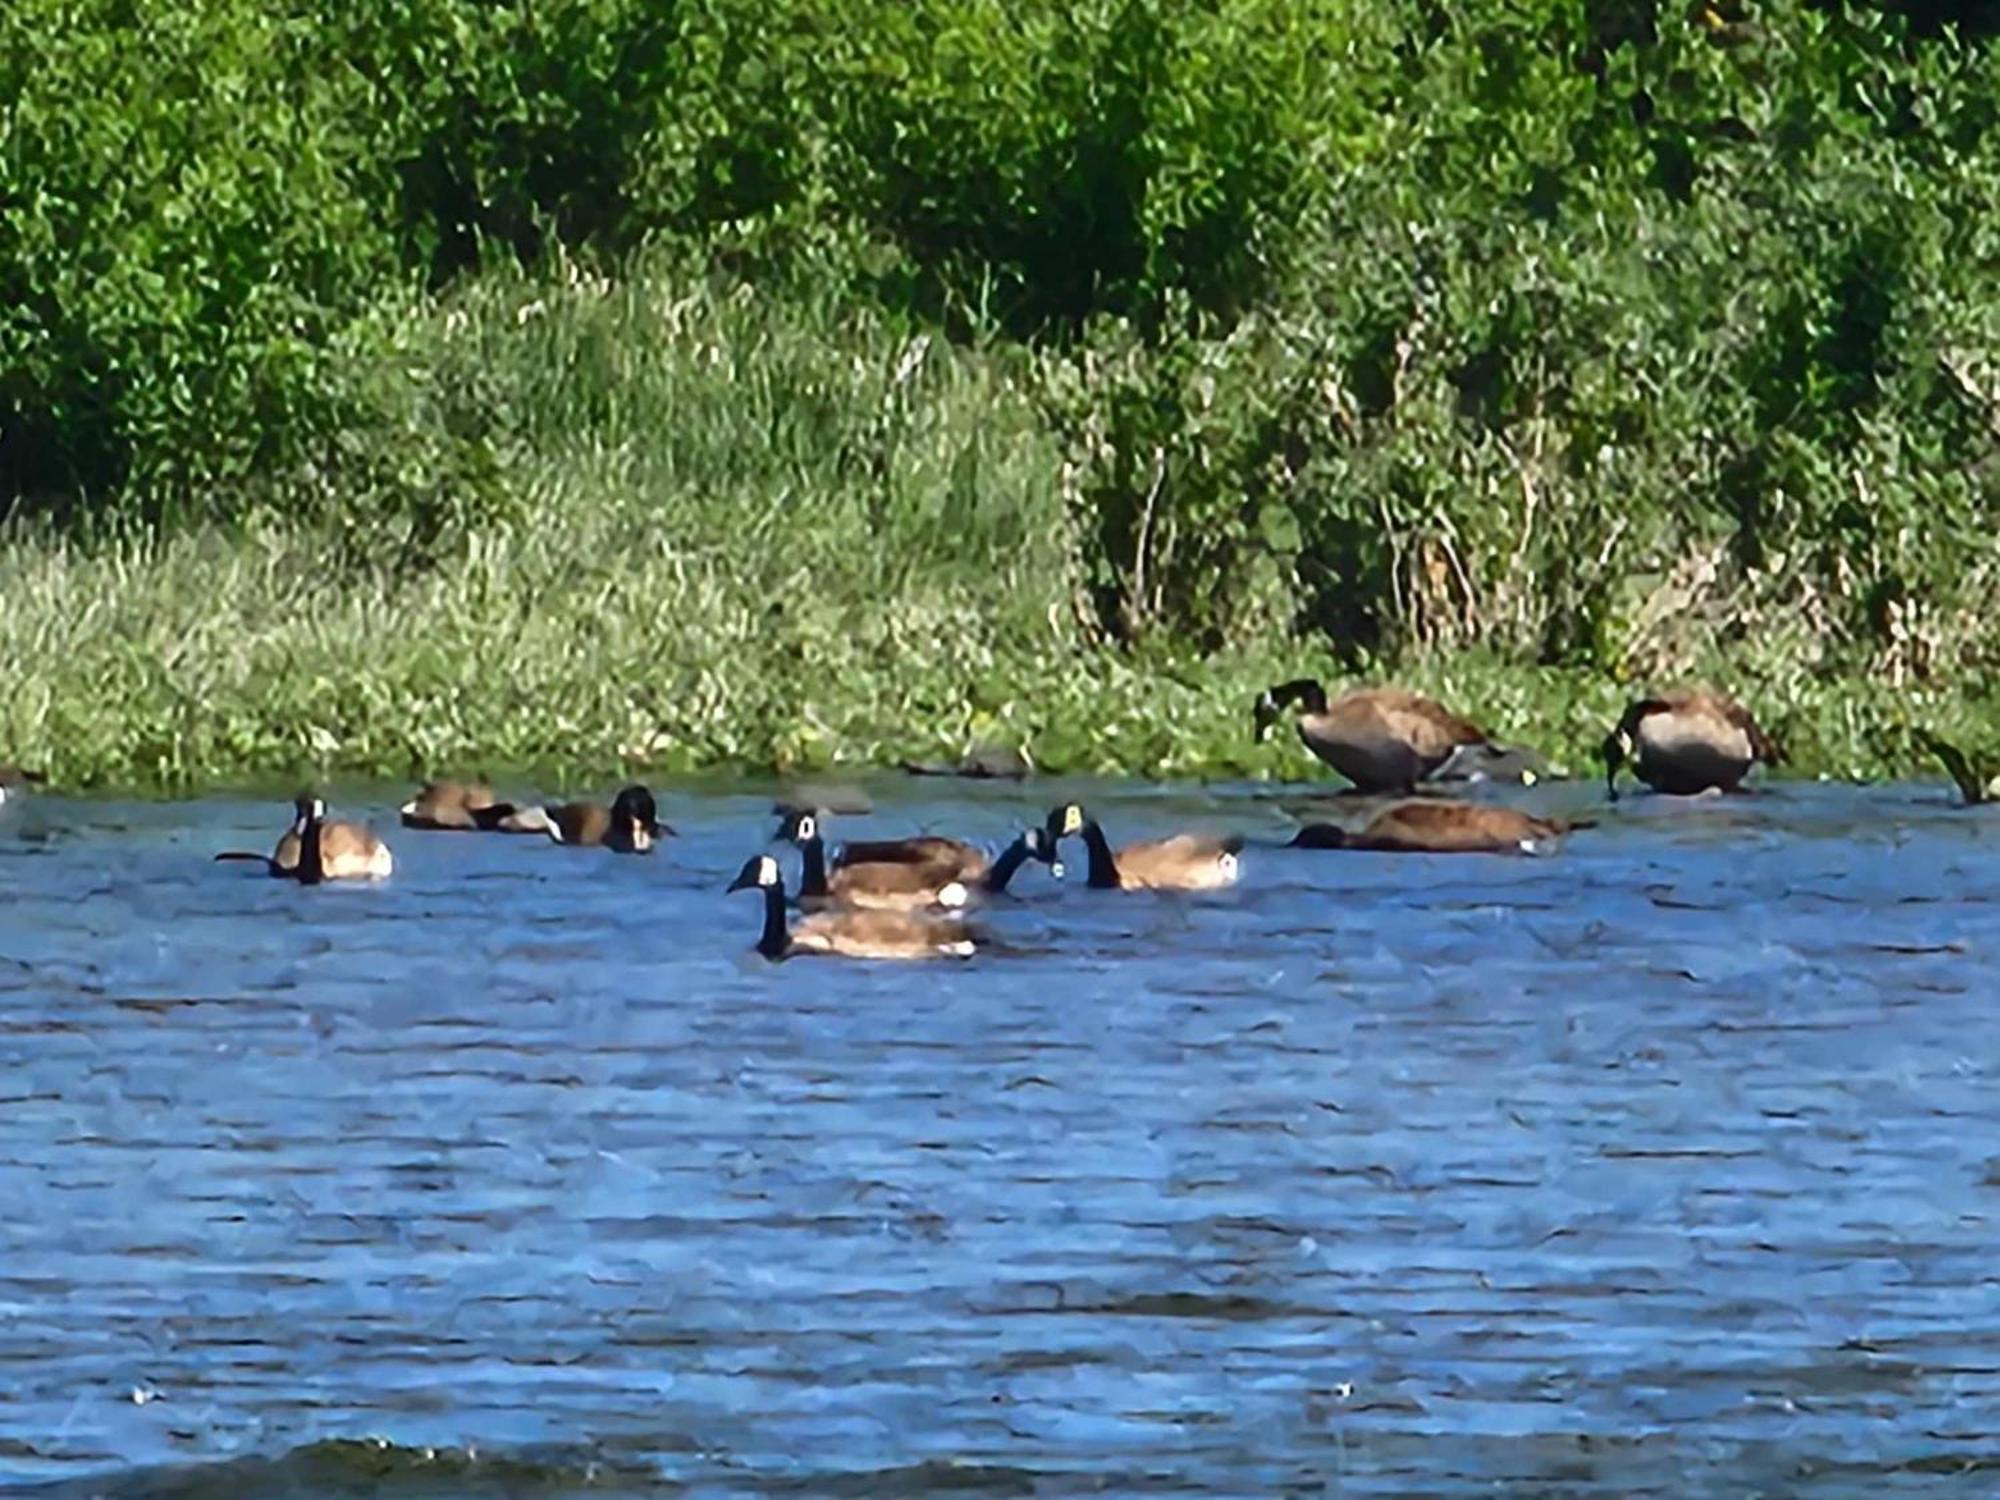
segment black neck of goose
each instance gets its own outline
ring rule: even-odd
[[[323,857],[323,821],[316,816],[307,819],[301,831],[298,876],[300,883],[308,885],[320,883],[325,877]]]
[[[1101,828],[1094,819],[1084,823],[1081,833],[1087,852],[1087,884],[1090,888],[1101,889],[1118,888],[1120,881],[1114,857]]]
[[[763,887],[764,911],[762,930],[756,950],[769,959],[782,957],[790,944],[785,907],[785,894],[781,883]]]
[[[800,893],[801,897],[822,898],[828,894],[827,868],[823,837],[816,832],[813,836],[799,841],[802,858],[802,871]]]
[[[1291,707],[1298,714],[1322,714],[1327,711],[1328,701],[1324,685],[1318,679],[1297,679],[1281,685],[1273,691],[1274,702],[1281,708]]]
[[[1011,880],[1030,855],[1028,840],[1025,835],[1016,839],[998,858],[991,866],[982,882],[983,888],[990,894],[1001,894],[1006,891]]]

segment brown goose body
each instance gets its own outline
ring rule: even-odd
[[[297,815],[294,825],[283,834],[271,856],[232,851],[216,855],[215,859],[262,862],[274,878],[296,879],[309,884],[321,881],[386,879],[393,873],[394,861],[389,846],[364,825],[346,821],[327,821],[323,819],[324,805],[315,798],[303,796],[295,803]],[[317,848],[317,860],[308,858],[308,839]]]
[[[1656,791],[1679,795],[1735,790],[1755,763],[1778,764],[1784,760],[1782,748],[1764,732],[1747,709],[1726,695],[1712,690],[1699,689],[1659,695],[1635,701],[1626,710],[1604,744],[1608,791],[1615,799],[1617,770],[1629,760],[1635,775]]]
[[[490,786],[482,780],[473,782],[442,780],[427,783],[398,810],[404,827],[434,831],[539,831],[516,825],[517,809],[511,804],[497,801]]]
[[[1096,889],[1208,891],[1234,886],[1240,876],[1241,837],[1185,834],[1128,844],[1114,853],[1100,825],[1077,804],[1066,804],[1051,811],[1045,829],[1052,843],[1067,835],[1081,836],[1087,851],[1087,885]]]
[[[330,880],[369,880],[387,878],[393,871],[393,858],[389,846],[364,825],[349,821],[321,822],[319,829],[323,878]],[[301,863],[302,837],[297,831],[289,831],[280,839],[272,861],[288,873]]]
[[[1321,684],[1308,678],[1272,687],[1258,699],[1253,717],[1260,740],[1286,708],[1297,704],[1296,729],[1301,740],[1312,753],[1364,792],[1409,791],[1433,774],[1462,747],[1487,747],[1492,742],[1481,728],[1423,695],[1395,688],[1356,689],[1329,701]]]
[[[1328,824],[1308,824],[1292,839],[1292,846],[1311,849],[1344,849],[1389,852],[1461,853],[1470,852],[1532,852],[1576,828],[1592,826],[1587,820],[1569,821],[1537,817],[1506,807],[1432,800],[1412,800],[1385,808],[1356,833]]]
[[[798,900],[806,908],[833,906],[895,912],[915,911],[936,906],[959,907],[969,898],[967,883],[950,868],[955,861],[927,863],[907,858],[848,862],[830,870],[816,812],[794,812],[784,818],[776,835],[799,848],[803,865]]]
[[[795,955],[808,953],[871,959],[921,959],[970,956],[976,947],[963,926],[949,918],[916,911],[848,909],[823,911],[803,916],[790,930],[788,951]]]
[[[965,883],[927,866],[888,863],[850,866],[830,873],[825,892],[814,895],[835,906],[893,912],[921,910],[937,906],[962,906],[968,895]],[[802,900],[815,900],[802,890]]]
[[[758,889],[764,898],[764,923],[757,950],[773,960],[806,955],[906,961],[970,957],[978,942],[961,924],[948,918],[913,912],[842,909],[821,911],[802,917],[795,926],[787,926],[785,891],[777,862],[766,854],[748,861],[729,890]]]
[[[832,861],[836,876],[841,869],[876,864],[904,864],[924,867],[949,879],[975,881],[984,878],[993,863],[985,851],[964,841],[931,835],[891,840],[847,841],[839,848]]]

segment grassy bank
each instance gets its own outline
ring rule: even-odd
[[[2000,55],[1927,4],[1919,31],[1872,7],[1388,1],[934,0],[857,17],[818,0],[359,3],[342,11],[226,0],[174,17],[99,0],[27,0],[0,17],[0,209],[0,755],[45,763],[67,782],[186,781],[270,770],[825,764],[1014,740],[1051,765],[1173,772],[1277,771],[1293,752],[1246,745],[1245,703],[1269,679],[1301,672],[1413,682],[1575,766],[1633,684],[1707,676],[1754,703],[1809,773],[1913,769],[1906,721],[2000,743]]]
[[[1588,773],[1589,751],[1628,691],[1617,670],[1528,662],[1454,638],[1355,663],[1296,632],[1297,585],[1273,564],[1224,638],[1204,650],[1162,634],[1123,644],[1104,633],[1077,535],[1080,444],[1051,414],[1074,368],[1004,343],[954,345],[796,284],[775,294],[644,258],[617,280],[565,266],[544,277],[497,273],[444,299],[415,299],[393,312],[394,375],[414,424],[447,429],[469,405],[492,421],[494,517],[441,541],[415,520],[362,514],[343,523],[254,514],[237,524],[80,542],[19,522],[0,541],[0,747],[71,785],[186,786],[248,774],[332,771],[401,775],[476,764],[586,779],[629,767],[667,773],[730,765],[794,768],[954,753],[976,739],[1021,744],[1049,768],[1179,775],[1320,774],[1292,743],[1250,744],[1248,701],[1263,684],[1301,672],[1395,676]],[[1977,737],[1993,706],[1951,687],[1813,670],[1796,631],[1747,637],[1688,615],[1689,581],[1672,574],[1646,599],[1627,647],[1661,675],[1712,674],[1738,685],[1788,739],[1801,771],[1861,775],[1919,765],[1895,727],[1913,714]]]

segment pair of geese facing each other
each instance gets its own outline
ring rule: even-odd
[[[1235,883],[1242,838],[1181,835],[1131,844],[1114,853],[1099,824],[1076,803],[1066,803],[1052,811],[1042,826],[1026,829],[996,858],[965,841],[931,835],[899,839],[846,842],[829,858],[821,830],[822,812],[796,808],[784,814],[774,837],[795,845],[801,852],[801,906],[840,906],[891,910],[964,906],[973,894],[1003,895],[1020,867],[1031,859],[1046,864],[1059,879],[1063,869],[1059,855],[1061,839],[1080,836],[1087,852],[1087,885],[1099,889],[1217,889]]]
[[[674,831],[658,819],[655,801],[649,790],[637,785],[622,789],[609,808],[594,803],[571,803],[552,808],[521,808],[493,801],[490,790],[477,783],[432,782],[400,810],[405,827],[546,834],[555,843],[579,847],[604,847],[627,853],[649,853],[657,837]],[[393,873],[394,861],[390,847],[364,823],[327,820],[324,801],[308,792],[295,800],[293,822],[270,855],[231,850],[214,856],[219,861],[261,862],[271,876],[313,884],[328,880],[380,880]]]
[[[984,937],[957,919],[976,891],[987,897],[1002,895],[1023,863],[1039,859],[1059,877],[1061,839],[1081,837],[1087,854],[1087,884],[1093,889],[1213,891],[1236,883],[1244,839],[1183,834],[1131,844],[1114,852],[1100,825],[1075,802],[1054,808],[1043,825],[1024,830],[997,859],[963,841],[935,836],[847,843],[829,864],[815,811],[794,810],[783,818],[776,835],[801,849],[802,875],[799,904],[808,912],[795,924],[788,921],[784,878],[777,860],[766,853],[749,858],[727,890],[759,890],[764,899],[764,920],[756,950],[772,960],[812,954],[871,959],[917,959],[972,956]]]
[[[751,857],[727,889],[762,891],[765,922],[756,949],[770,959],[809,954],[894,959],[971,956],[980,938],[954,919],[976,891],[987,897],[1003,894],[1020,866],[1032,857],[1061,875],[1061,839],[1080,836],[1086,846],[1088,887],[1106,890],[1205,891],[1230,887],[1240,878],[1242,836],[1178,835],[1112,848],[1100,825],[1076,803],[1054,808],[1042,827],[1025,830],[997,860],[970,844],[935,836],[845,844],[829,868],[816,813],[791,812],[776,835],[799,847],[803,864],[799,905],[808,913],[796,926],[787,922],[785,885],[777,860],[766,854]],[[1589,822],[1539,818],[1509,808],[1417,799],[1384,809],[1356,834],[1325,824],[1307,825],[1290,841],[1293,848],[1439,853],[1531,850]]]
[[[1289,709],[1301,740],[1312,753],[1365,792],[1413,792],[1418,782],[1439,779],[1534,779],[1532,753],[1498,746],[1479,726],[1423,695],[1392,688],[1360,688],[1330,700],[1322,683],[1301,678],[1265,690],[1253,705],[1253,730],[1260,742]],[[1629,764],[1635,777],[1659,792],[1683,795],[1733,790],[1756,764],[1782,764],[1783,751],[1742,705],[1719,691],[1697,688],[1633,700],[1600,746],[1609,794],[1616,801],[1618,773]]]

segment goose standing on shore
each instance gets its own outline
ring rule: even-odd
[[[1511,755],[1495,746],[1483,729],[1423,695],[1394,688],[1358,688],[1330,701],[1322,684],[1315,679],[1296,679],[1267,689],[1253,705],[1255,739],[1262,742],[1287,710],[1293,710],[1298,737],[1313,754],[1365,793],[1400,792],[1408,795],[1450,761],[1477,777],[1481,761],[1491,761],[1496,769]]]
[[[1617,774],[1629,762],[1634,775],[1656,791],[1676,795],[1735,790],[1754,764],[1783,764],[1783,749],[1762,730],[1748,710],[1729,696],[1711,689],[1692,689],[1639,699],[1629,705],[1602,745],[1608,797],[1617,801]]]

